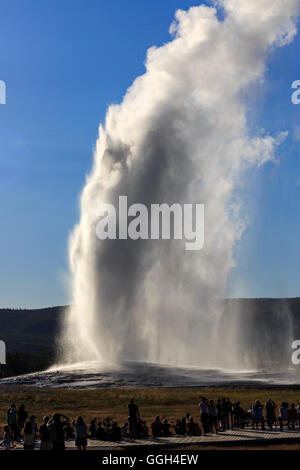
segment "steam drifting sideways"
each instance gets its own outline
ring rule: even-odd
[[[263,78],[266,57],[271,48],[288,45],[296,33],[295,17],[299,9],[299,0],[222,0],[209,7],[203,5],[191,8],[187,11],[178,10],[170,29],[172,40],[161,47],[148,49],[144,75],[138,77],[127,91],[121,104],[109,106],[104,127],[100,126],[93,167],[82,193],[80,220],[70,238],[69,251],[72,280],[72,307],[67,311],[61,341],[63,348],[62,362],[95,361],[118,364],[123,359],[211,367],[227,367],[230,363],[241,368],[249,365],[233,325],[218,327],[222,309],[220,300],[224,297],[228,276],[234,264],[233,249],[245,226],[242,208],[242,177],[251,165],[261,165],[273,159],[276,148],[285,137],[285,131],[276,137],[263,134],[252,136],[247,126],[246,109],[243,97],[249,85]],[[101,203],[117,206],[120,195],[128,196],[128,204],[141,203],[148,207],[152,204],[205,204],[205,244],[201,251],[187,251],[182,248],[183,240],[98,240],[96,231]],[[222,344],[225,338],[230,345],[224,352]]]

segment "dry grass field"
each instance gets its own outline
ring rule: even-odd
[[[0,425],[4,424],[6,420],[6,410],[10,403],[14,402],[17,407],[23,403],[30,415],[34,413],[39,423],[43,415],[50,415],[55,412],[59,412],[73,418],[80,414],[86,421],[90,421],[93,417],[102,418],[110,416],[121,424],[127,419],[127,405],[131,397],[134,397],[140,409],[141,414],[149,426],[156,415],[166,415],[170,421],[174,421],[188,412],[199,421],[199,409],[198,405],[201,395],[215,400],[219,397],[229,397],[233,402],[240,400],[242,407],[248,409],[255,399],[259,399],[263,404],[269,396],[278,404],[282,401],[298,403],[300,399],[300,390],[278,388],[270,389],[239,388],[225,389],[203,388],[199,389],[189,388],[173,389],[151,388],[116,388],[85,390],[75,390],[63,388],[55,389],[46,388],[18,387],[5,385],[0,387]]]

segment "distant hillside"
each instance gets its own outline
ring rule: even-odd
[[[28,309],[0,309],[0,338],[6,342],[8,352],[31,353],[46,352],[55,348],[55,340],[58,336],[65,307],[58,306],[49,308],[37,309],[32,310]],[[225,322],[224,327],[226,327],[226,318],[231,320],[235,317],[244,323],[246,328],[257,322],[260,326],[269,324],[272,330],[272,322],[275,316],[275,312],[281,311],[285,311],[289,312],[293,320],[293,330],[294,338],[300,339],[300,298],[293,298],[291,299],[229,299],[224,301],[224,308],[223,319]],[[245,319],[240,319],[242,315]]]
[[[269,324],[271,328],[275,317],[278,312],[285,312],[290,314],[293,322],[293,333],[295,338],[300,339],[300,297],[298,298],[268,298],[246,299],[229,299],[225,300],[224,316],[229,315],[243,316],[245,326],[250,323],[261,321],[263,325]]]
[[[0,339],[6,342],[7,351],[11,353],[17,352],[24,353],[33,353],[51,350],[55,347],[55,340],[59,333],[63,313],[66,307],[54,307],[39,309],[0,309]]]

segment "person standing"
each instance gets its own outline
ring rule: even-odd
[[[37,436],[38,431],[38,427],[36,422],[36,418],[35,415],[31,415],[29,419],[31,423],[33,432],[34,433],[35,441]]]
[[[210,432],[213,433],[213,432],[217,433],[218,431],[218,424],[217,411],[215,403],[213,400],[210,400],[208,404],[208,415]]]
[[[48,423],[49,424],[50,438],[52,445],[52,450],[65,450],[65,437],[64,428],[67,423],[68,423],[69,419],[65,416],[58,413],[55,413],[50,419]],[[60,417],[64,418],[64,421],[61,421]]]
[[[137,422],[140,417],[139,409],[137,405],[134,402],[134,398],[131,398],[129,405],[128,404],[129,417],[130,433],[132,437],[135,437],[136,436],[136,432]]]
[[[72,423],[75,430],[76,435],[75,440],[75,444],[78,450],[86,450],[87,444],[87,426],[81,416],[78,416],[76,420]]]
[[[50,437],[50,433],[48,425],[49,419],[48,415],[43,417],[43,422],[39,429],[39,434],[41,442],[40,446],[40,450],[51,450],[52,445],[51,444]]]
[[[229,429],[228,409],[227,402],[225,396],[224,398],[223,396],[222,401],[222,405],[223,423],[223,428],[224,430]]]
[[[295,430],[295,426],[297,421],[297,411],[293,402],[291,405],[291,408],[288,409],[288,426],[292,428],[292,430]]]
[[[232,430],[234,427],[233,406],[233,405],[230,400],[231,399],[227,398],[227,404],[228,412],[230,419],[230,426]]]
[[[281,405],[279,412],[279,416],[278,419],[280,427],[280,431],[283,431],[283,427],[285,423],[288,427],[289,429],[288,417],[289,419],[288,412],[288,403],[284,402]]]
[[[232,407],[231,403],[229,399],[224,397],[223,400],[222,404],[224,417],[224,426],[227,431],[230,427],[231,407]]]
[[[95,418],[91,420],[90,423],[89,429],[90,433],[90,438],[92,439],[96,439],[97,420],[96,418]]]
[[[25,405],[23,404],[19,407],[18,412],[18,433],[20,437],[21,433],[21,432],[24,427],[26,421],[28,417],[28,414],[25,408]]]
[[[266,403],[265,405],[266,409],[266,416],[267,424],[271,430],[275,422],[275,404],[271,398],[269,398]]]
[[[217,411],[217,415],[218,427],[219,431],[225,431],[224,415],[223,410],[222,401],[220,397],[217,401],[216,407]]]
[[[8,408],[7,413],[7,423],[10,429],[11,437],[13,441],[17,440],[18,436],[17,417],[17,410],[14,404],[11,404],[10,408]]]
[[[298,402],[298,405],[296,407],[297,413],[297,417],[299,428],[300,430],[300,402]]]
[[[255,403],[252,408],[253,413],[253,417],[255,425],[256,425],[256,429],[258,429],[258,425],[261,424],[261,428],[264,432],[265,429],[263,411],[263,407],[258,399],[257,401],[256,399]]]
[[[200,404],[199,402],[200,412],[200,416],[201,422],[203,429],[203,433],[205,434],[209,432],[209,423],[208,406],[208,400],[204,397],[202,397],[201,400]]]

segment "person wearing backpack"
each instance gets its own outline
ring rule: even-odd
[[[64,428],[67,423],[70,420],[67,417],[58,413],[55,413],[50,419],[48,423],[49,427],[50,435],[50,439],[52,446],[51,450],[65,450],[65,437]],[[61,417],[64,418],[64,421],[61,421]]]

